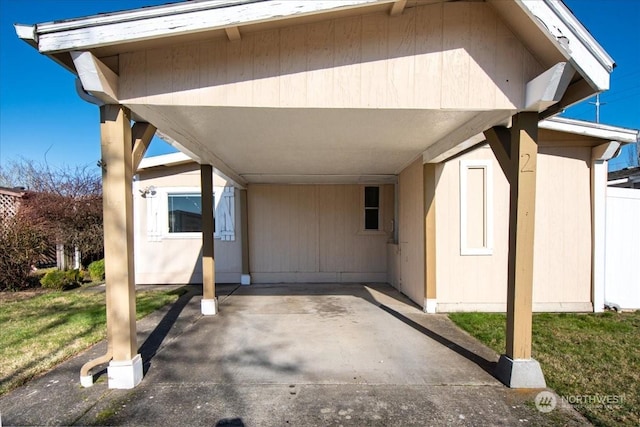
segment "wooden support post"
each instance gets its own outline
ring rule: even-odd
[[[495,128],[486,132],[485,135],[510,184],[509,243],[507,292],[507,321],[506,354],[501,357],[497,367],[497,377],[512,388],[544,388],[546,384],[539,363],[531,358],[532,328],[532,300],[536,187],[538,114],[534,112],[525,112],[514,115],[509,139],[503,128]]]
[[[137,352],[133,238],[133,206],[132,183],[133,174],[131,148],[131,130],[128,110],[118,105],[106,105],[101,107],[101,137],[103,192],[104,238],[108,334],[113,358],[108,367],[109,388],[134,388],[142,379],[142,359]]]
[[[248,213],[247,190],[242,189],[240,192],[240,210],[241,222],[242,264],[241,285],[250,285],[251,281],[249,262],[249,247],[248,224]]]
[[[510,156],[513,166],[510,182],[509,253],[507,306],[507,340],[506,355],[513,359],[531,359],[532,311],[533,267],[537,156],[537,135],[538,117],[537,113],[520,113],[514,117],[511,134],[511,151]]]
[[[424,279],[425,277],[425,300],[424,311],[428,313],[436,313],[436,209],[436,164],[427,163],[423,165],[423,180],[425,196],[424,199],[424,230],[425,266]]]
[[[216,315],[218,310],[215,294],[215,271],[214,248],[214,219],[213,196],[213,173],[212,166],[202,164],[201,169],[202,225],[202,257],[203,279],[203,297],[201,305],[202,314],[207,315]]]

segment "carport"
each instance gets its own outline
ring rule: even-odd
[[[108,351],[105,357],[84,366],[83,384],[91,384],[90,367],[109,361],[109,387],[132,388],[142,380],[142,363],[136,342],[133,264],[132,178],[150,140],[156,132],[201,164],[203,208],[203,253],[204,277],[203,314],[214,315],[218,312],[214,281],[213,224],[210,199],[212,169],[241,188],[244,204],[253,184],[347,184],[367,182],[394,183],[398,174],[417,158],[422,158],[424,189],[424,287],[427,300],[436,296],[435,267],[434,164],[487,141],[510,183],[509,251],[507,348],[498,365],[498,376],[510,387],[545,387],[539,364],[531,358],[531,308],[538,121],[607,88],[614,63],[562,3],[537,0],[470,2],[462,1],[352,0],[340,1],[256,1],[208,0],[168,5],[30,26],[16,25],[17,35],[79,77],[79,95],[100,106],[107,278]],[[252,244],[244,234],[243,274],[250,278],[249,252]]]

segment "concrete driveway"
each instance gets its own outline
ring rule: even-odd
[[[193,286],[178,302],[138,322],[139,337],[146,373],[143,383],[133,390],[108,390],[104,376],[89,390],[79,386],[79,370],[82,363],[105,352],[105,342],[0,399],[1,425],[73,425],[287,426],[532,425],[583,425],[588,423],[569,408],[561,407],[547,415],[537,411],[533,403],[537,391],[514,391],[503,386],[491,374],[498,356],[452,325],[445,315],[427,315],[389,285],[327,284],[283,285],[218,286],[220,315],[204,318],[199,312],[201,288]]]

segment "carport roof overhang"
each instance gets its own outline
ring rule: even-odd
[[[125,104],[132,111],[134,119],[152,123],[169,141],[198,161],[214,165],[218,172],[241,186],[250,182],[312,181],[333,182],[339,177],[393,176],[418,157],[434,159],[463,149],[489,127],[507,124],[512,115],[520,110],[443,110],[383,109],[243,108]],[[414,0],[266,1],[205,0],[173,4],[28,26],[16,25],[18,36],[76,74],[80,74],[74,59],[78,52],[87,52],[105,66],[96,68],[97,82],[107,85],[118,78],[118,55],[122,53],[214,38],[236,39],[247,33],[335,18],[386,11],[398,15],[405,8],[446,1],[438,0],[418,2]],[[494,10],[543,66],[550,67],[564,61],[577,71],[560,98],[538,110],[544,118],[609,87],[609,74],[615,65],[613,61],[562,3],[557,1],[517,0],[512,2],[488,0]],[[89,89],[83,80],[84,89],[108,103],[119,103],[117,83],[111,92]],[[211,135],[215,135],[218,142],[211,142]]]

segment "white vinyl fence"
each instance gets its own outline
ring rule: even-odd
[[[614,304],[623,309],[640,309],[640,189],[607,187],[606,222],[605,288],[605,303]]]

